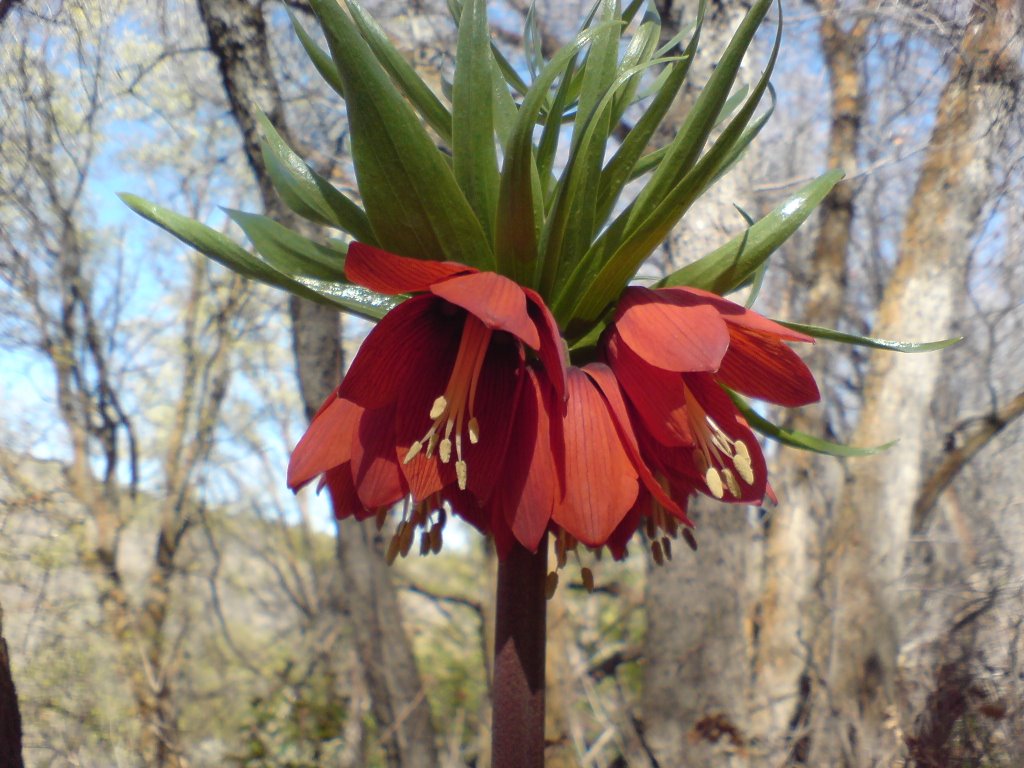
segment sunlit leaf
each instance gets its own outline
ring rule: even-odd
[[[786,428],[773,423],[762,416],[743,398],[734,392],[726,390],[729,395],[751,427],[767,437],[785,445],[828,455],[844,457],[855,457],[876,454],[884,451],[896,444],[897,439],[883,445],[866,448],[846,445],[825,440],[799,431]]]
[[[773,253],[781,246],[812,213],[821,201],[843,177],[842,170],[832,170],[805,186],[760,220],[728,243],[658,282],[657,287],[684,285],[702,288],[722,295],[736,289]]]
[[[399,297],[386,296],[343,281],[328,281],[301,276],[294,277],[284,274],[253,255],[221,233],[197,221],[193,220],[131,194],[122,193],[118,196],[134,211],[204,255],[245,277],[257,280],[310,300],[340,308],[371,320],[378,320],[401,301]]]
[[[376,239],[366,215],[361,208],[314,171],[291,149],[264,115],[260,114],[258,119],[263,135],[261,147],[267,171],[276,190],[286,205],[304,218],[344,230],[360,241],[375,245]]]
[[[276,270],[292,277],[300,275],[329,280],[343,279],[345,251],[334,247],[322,245],[308,239],[267,217],[237,210],[225,209],[230,218],[238,224],[266,262]]]
[[[453,87],[453,125],[452,140],[453,166],[456,178],[489,238],[493,241],[495,208],[497,202],[499,177],[493,125],[494,113],[492,102],[492,61],[485,0],[466,0],[459,29],[456,65]]]
[[[453,172],[410,107],[399,94],[348,16],[334,0],[312,0],[311,4],[321,20],[334,59],[346,85],[348,115],[351,132],[352,151],[365,210],[381,248],[415,258],[456,260],[477,267],[492,268],[494,258],[483,228],[455,180]]]
[[[912,343],[880,339],[856,335],[818,326],[786,321],[776,321],[792,329],[814,337],[853,345],[904,353],[918,353],[936,351],[950,347],[962,341],[963,337],[955,337],[937,341]]]
[[[428,123],[446,142],[450,142],[452,129],[451,116],[446,107],[423,81],[406,59],[391,43],[384,31],[356,0],[345,0],[360,33],[378,61],[388,73],[395,84]]]

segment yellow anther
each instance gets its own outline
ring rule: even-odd
[[[754,483],[754,475],[749,458],[744,457],[738,452],[733,459],[733,464],[742,479],[748,484]],[[739,445],[743,445],[741,442]]]
[[[466,462],[462,460],[459,460],[455,462],[456,477],[460,490],[466,490],[467,486],[467,467]]]
[[[444,413],[448,406],[447,399],[442,395],[435,399],[430,411],[429,416],[432,419],[438,419]]]
[[[721,474],[729,491],[733,496],[738,498],[741,494],[741,491],[739,485],[733,472],[728,469],[722,469]]]
[[[722,479],[717,470],[713,467],[708,467],[705,473],[705,480],[708,487],[713,496],[718,499],[722,499],[724,495],[724,488]]]
[[[467,427],[469,438],[471,444],[477,444],[479,440],[479,425],[476,417],[470,417]]]
[[[422,441],[415,441],[408,450],[403,460],[403,464],[408,464],[419,454],[423,447]]]
[[[439,448],[439,457],[443,463],[448,463],[451,457],[452,443],[449,438],[445,438],[440,441]]]

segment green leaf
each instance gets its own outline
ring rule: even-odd
[[[290,9],[286,9],[294,29],[304,49],[319,73],[335,92],[344,98],[344,87],[343,82],[333,61],[327,52],[323,51],[307,32]]]
[[[587,254],[553,309],[558,320],[577,319],[585,323],[596,319],[628,282],[642,263],[666,236],[702,192],[731,163],[758,131],[764,120],[749,130],[745,130],[767,87],[781,44],[782,22],[780,14],[774,46],[764,72],[741,109],[710,148],[690,170],[668,189],[663,180],[676,177],[677,170],[673,166],[675,153],[671,150],[638,197],[609,228]],[[736,70],[760,20],[770,7],[771,0],[761,0],[745,17],[703,93],[688,117],[680,134],[684,134],[694,112],[702,111],[705,115],[699,122],[698,140],[686,139],[682,144],[685,150],[679,160],[684,166],[691,162],[724,106]],[[563,296],[569,294],[576,299],[567,313]],[[650,189],[661,189],[663,196],[651,198]],[[710,92],[714,95],[702,109],[699,104]],[[723,79],[715,81],[722,72]]]
[[[282,199],[289,208],[305,218],[315,222],[342,229],[358,240],[373,245],[377,242],[369,221],[362,209],[309,167],[286,143],[265,115],[259,114],[257,118],[263,133],[261,148],[268,173],[275,188]]]
[[[531,78],[535,80],[544,66],[544,59],[542,49],[542,41],[536,14],[536,0],[531,0],[524,20],[523,41],[524,54]]]
[[[494,213],[497,203],[499,179],[493,122],[494,114],[492,83],[492,61],[485,0],[468,0],[464,5],[459,31],[453,90],[453,127],[452,138],[453,166],[456,178],[489,238],[493,243],[494,225]]]
[[[701,288],[723,295],[737,288],[793,234],[844,175],[840,169],[828,172],[804,187],[756,223],[728,243],[658,282],[656,287],[684,285]]]
[[[345,0],[360,33],[379,64],[386,70],[394,83],[416,108],[420,114],[445,142],[451,143],[452,119],[446,107],[422,80],[405,58],[391,43],[384,31],[356,0]],[[323,3],[310,3],[319,17],[324,18],[316,8]],[[335,62],[339,57],[335,53]]]
[[[128,193],[120,193],[119,197],[134,211],[201,253],[243,276],[277,287],[304,298],[343,309],[371,320],[378,320],[401,301],[400,297],[386,296],[343,281],[325,281],[301,276],[295,277],[284,274],[254,256],[221,233],[201,223]]]
[[[963,337],[955,337],[937,341],[913,343],[878,339],[846,333],[823,327],[787,321],[776,321],[785,326],[813,337],[854,345],[903,353],[921,353],[942,350],[963,341]]]
[[[537,175],[532,138],[534,127],[551,85],[579,50],[601,32],[602,25],[581,32],[572,43],[561,49],[553,58],[531,86],[519,111],[518,118],[506,146],[500,186],[497,224],[495,240],[498,271],[526,285],[532,282],[536,257],[539,231]]]
[[[845,445],[825,440],[799,431],[786,428],[773,423],[763,417],[754,410],[746,400],[734,392],[725,389],[751,427],[767,437],[780,443],[805,450],[839,457],[855,457],[876,454],[886,450],[896,444],[898,439],[876,447],[865,448]]]
[[[224,209],[228,216],[240,226],[257,250],[271,267],[291,277],[300,275],[328,280],[344,279],[345,251],[337,248],[321,245],[298,234],[268,217],[231,209]]]
[[[655,59],[619,72],[611,83],[593,113],[581,128],[578,141],[573,146],[545,223],[542,253],[544,260],[544,269],[541,285],[542,295],[550,292],[563,266],[572,267],[588,247],[599,223],[595,218],[595,198],[593,191],[598,182],[608,131],[608,113],[615,108],[617,92],[627,86],[641,71],[664,62]]]
[[[701,0],[698,10],[698,16],[693,35],[683,54],[682,60],[666,67],[667,76],[651,103],[623,141],[603,171],[598,190],[598,217],[602,222],[607,219],[626,184],[634,177],[634,169],[644,150],[667,113],[686,78],[698,43],[706,0]],[[670,149],[666,147],[647,156],[665,157]]]
[[[352,22],[334,0],[310,0],[321,20],[335,61],[344,80],[354,162],[365,209],[381,247],[408,257],[439,260],[448,259],[485,269],[493,268],[493,256],[487,236],[462,192],[449,165],[356,30]]]

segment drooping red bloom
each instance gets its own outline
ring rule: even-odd
[[[329,490],[336,516],[364,519],[405,500],[402,525],[427,527],[445,505],[493,537],[502,556],[517,542],[535,551],[547,530],[555,531],[563,544],[604,547],[636,506],[651,498],[687,525],[685,510],[658,484],[645,462],[626,405],[611,369],[600,363],[567,368],[556,323],[538,295],[504,277],[455,264],[411,260],[354,242],[349,249],[345,270],[349,279],[379,292],[415,294],[386,315],[365,340],[342,383],[321,408],[291,456],[287,484],[296,490],[318,476]]]
[[[436,511],[444,501],[453,504],[461,515],[487,530],[490,521],[481,512],[491,501],[512,431],[529,349],[535,352],[542,378],[558,400],[565,400],[566,376],[563,348],[554,319],[537,294],[502,276],[478,271],[455,262],[433,262],[406,258],[358,243],[350,244],[345,269],[349,280],[386,294],[415,294],[387,314],[367,336],[341,384],[321,408],[291,456],[287,485],[295,491],[319,475],[329,489],[336,516],[366,518],[408,497],[415,508],[412,514]]]
[[[756,438],[722,386],[742,394],[786,406],[798,406],[819,400],[819,391],[810,370],[785,342],[813,342],[812,338],[792,330],[714,294],[688,287],[653,289],[634,287],[625,290],[604,343],[604,352],[628,400],[643,457],[655,475],[679,489],[695,489],[719,499],[736,502],[758,503],[771,494],[765,461]]]

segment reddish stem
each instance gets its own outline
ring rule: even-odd
[[[544,764],[544,692],[545,672],[547,541],[546,535],[535,555],[516,543],[511,553],[498,564],[492,730],[492,768],[542,768]]]

